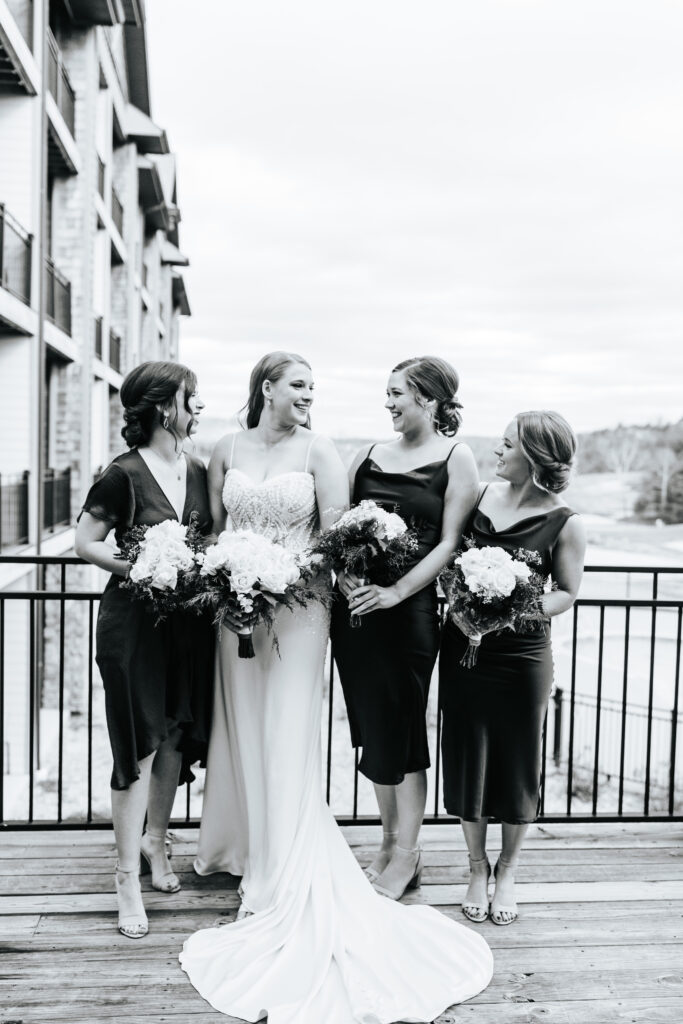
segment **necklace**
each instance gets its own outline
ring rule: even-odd
[[[164,467],[164,471],[175,474],[176,479],[179,483],[182,479],[182,466],[185,464],[180,462],[184,455],[182,450],[175,458],[175,463],[172,463],[158,454],[151,446],[147,446],[146,450],[154,456],[160,464]]]

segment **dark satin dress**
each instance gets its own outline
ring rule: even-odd
[[[114,762],[111,785],[116,790],[126,789],[140,776],[138,762],[156,750],[167,737],[170,723],[178,723],[181,729],[180,749],[184,755],[180,783],[193,779],[190,764],[205,757],[209,733],[214,660],[214,631],[210,616],[177,611],[155,626],[155,617],[144,604],[119,587],[120,577],[112,574],[101,599],[96,631],[96,659],[104,685],[107,722]],[[118,543],[131,525],[154,525],[177,516],[168,499],[136,449],[115,458],[89,492],[82,510],[112,525]],[[205,466],[195,457],[187,455],[187,483],[182,522],[187,525],[192,512],[197,512],[200,531],[206,534],[212,528]]]
[[[347,600],[337,592],[332,614],[332,643],[346,702],[353,746],[363,748],[358,769],[375,784],[394,785],[401,783],[406,774],[428,768],[430,764],[426,724],[426,709],[430,682],[439,646],[439,619],[435,584],[431,584],[393,608],[374,612],[362,617],[360,628],[351,628]],[[440,540],[444,499],[448,481],[448,459],[431,463],[408,472],[383,472],[371,458],[372,448],[356,473],[353,503],[369,498],[389,511],[395,511],[418,530],[419,545],[410,568],[428,554]]]
[[[442,747],[445,807],[449,813],[471,822],[489,816],[510,823],[529,823],[537,818],[541,764],[542,733],[553,677],[553,667],[549,625],[541,632],[524,635],[505,630],[483,636],[475,666],[467,669],[459,664],[469,641],[449,619],[443,629],[440,659],[440,695],[443,714]],[[551,575],[553,548],[568,518],[574,514],[568,507],[559,507],[521,520],[498,533],[485,512],[476,507],[463,534],[473,537],[478,546],[500,546],[511,552],[519,548],[538,551],[543,560],[543,575]]]

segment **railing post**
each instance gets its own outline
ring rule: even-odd
[[[0,472],[0,553],[2,550],[2,522],[3,518],[2,495],[2,475]],[[0,751],[0,756],[2,756],[1,753]]]
[[[553,695],[554,709],[554,724],[553,747],[553,759],[555,766],[559,766],[561,758],[562,723],[563,705],[563,692],[562,688],[557,687]]]

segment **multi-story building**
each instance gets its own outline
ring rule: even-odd
[[[119,389],[125,373],[143,359],[177,358],[179,316],[190,314],[181,269],[188,262],[179,249],[175,159],[164,131],[151,118],[144,0],[0,0],[0,451],[0,553],[59,554],[72,548],[74,515],[99,468],[122,449]],[[25,681],[29,623],[14,619],[12,602],[5,606],[4,758],[25,765]],[[0,591],[18,583],[22,568],[0,564]]]

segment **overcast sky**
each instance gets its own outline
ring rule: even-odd
[[[459,370],[467,434],[497,434],[517,410],[536,407],[559,408],[578,429],[681,418],[683,405],[683,0],[201,0],[147,0],[153,116],[165,127],[178,158],[181,247],[192,261],[185,275],[193,316],[182,324],[181,358],[198,372],[208,415],[229,417],[244,401],[249,369],[263,353],[279,347],[300,352],[312,361],[317,387],[314,427],[337,436],[385,436],[391,431],[383,405],[387,373],[401,358],[438,353]]]

